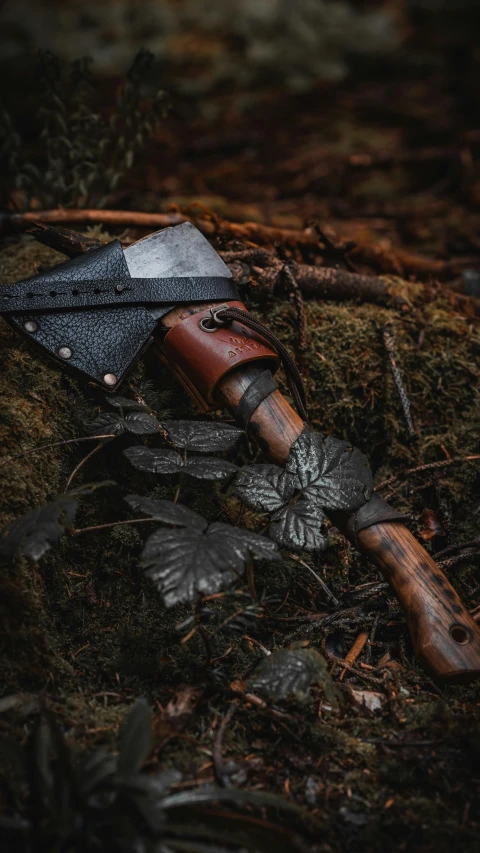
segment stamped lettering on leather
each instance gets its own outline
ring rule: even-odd
[[[246,333],[242,331],[234,336],[230,336],[226,340],[223,336],[218,339],[228,344],[230,348],[228,354],[230,358],[234,358],[242,353],[261,349],[264,345]]]

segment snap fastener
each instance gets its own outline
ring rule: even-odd
[[[112,386],[116,384],[117,382],[117,378],[115,374],[111,373],[108,373],[104,375],[103,379],[105,384]]]
[[[25,322],[24,327],[25,330],[30,333],[34,333],[38,328],[38,324],[34,321],[30,320]]]
[[[59,356],[64,359],[69,359],[72,355],[72,351],[69,347],[65,346],[59,348],[58,353]]]

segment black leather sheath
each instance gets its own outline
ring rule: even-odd
[[[68,365],[111,391],[115,391],[130,367],[149,342],[157,320],[178,304],[238,300],[238,292],[230,277],[131,278],[121,245],[117,239],[57,266],[51,270],[11,285],[0,287],[0,312],[8,322],[59,362]]]

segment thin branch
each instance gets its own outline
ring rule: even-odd
[[[230,787],[230,783],[227,763],[224,761],[222,752],[223,746],[223,741],[226,730],[237,710],[237,705],[232,703],[220,724],[216,735],[212,751],[212,755],[216,777],[219,784],[223,787]]]
[[[339,601],[330,590],[321,577],[304,561],[300,558],[293,554],[288,555],[296,561],[309,570],[314,576],[321,586],[324,591],[331,600],[335,607],[339,606]]]
[[[375,486],[376,490],[384,488],[396,482],[406,476],[426,471],[439,469],[450,465],[456,463],[479,460],[480,458],[480,454],[461,457],[453,457],[450,459],[442,460],[422,465],[408,469],[396,475],[390,477]]]
[[[77,443],[102,439],[110,439],[115,437],[115,434],[106,434],[104,435],[97,435],[61,441],[43,445],[9,457],[0,464],[0,468],[17,459],[25,457],[38,452],[62,446],[65,446]]]
[[[101,441],[97,446],[90,451],[78,464],[70,475],[65,488],[67,491],[76,475],[86,462],[100,450],[104,445]]]
[[[68,224],[79,223],[91,223],[113,226],[155,229],[191,222],[204,234],[209,237],[227,238],[272,245],[280,244],[319,250],[325,248],[316,228],[308,227],[301,230],[280,228],[255,222],[238,223],[220,219],[206,210],[203,216],[195,216],[176,211],[165,213],[149,213],[138,211],[58,208],[60,209],[29,211],[21,213],[3,213],[0,217],[0,232],[13,228],[24,229],[32,223]],[[379,270],[383,274],[430,276],[436,278],[449,277],[467,261],[471,264],[472,258],[446,261],[420,256],[399,248],[386,249],[372,241],[357,240],[353,249],[351,241],[336,235],[330,227],[335,238],[334,243],[339,250],[345,245],[350,247],[355,260]]]
[[[369,638],[369,631],[361,631],[356,638],[345,658],[342,671],[338,680],[342,681],[347,670],[347,667],[354,665],[363,650]]]
[[[151,522],[158,522],[158,519],[150,518],[140,518],[136,519],[120,520],[115,522],[81,528],[72,528],[70,532],[75,536],[82,533],[100,530],[124,525]]]

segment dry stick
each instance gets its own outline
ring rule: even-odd
[[[368,640],[369,635],[369,631],[361,631],[358,635],[351,648],[345,658],[344,667],[338,679],[342,681],[347,670],[347,667],[352,666],[357,660],[364,648]]]
[[[232,703],[220,724],[215,738],[212,751],[212,755],[217,782],[223,787],[229,787],[230,783],[228,777],[227,765],[224,761],[222,752],[223,740],[227,728],[237,710],[237,705]]]
[[[267,244],[281,244],[315,249],[319,248],[319,234],[316,228],[307,228],[303,230],[285,229],[253,222],[236,223],[214,217],[197,217],[179,212],[159,213],[149,213],[134,211],[83,209],[60,209],[29,211],[22,213],[4,213],[0,218],[0,231],[13,227],[24,229],[31,223],[38,222],[57,224],[91,223],[115,226],[156,229],[191,222],[206,236],[239,239]],[[375,243],[357,242],[352,254],[358,261],[379,269],[383,273],[427,275],[439,278],[451,274],[452,270],[461,266],[462,262],[456,259],[450,262],[422,257],[401,249],[385,249]],[[352,241],[342,241],[347,244]]]
[[[404,413],[409,435],[411,437],[416,437],[416,432],[411,418],[410,409],[410,402],[407,396],[402,380],[401,375],[395,360],[393,326],[392,322],[387,322],[383,328],[382,333],[384,343],[390,362],[391,371],[396,385]]]
[[[396,482],[405,476],[426,471],[433,470],[445,467],[455,463],[479,460],[480,458],[480,454],[461,457],[454,457],[450,459],[427,463],[404,471],[396,475],[390,477],[374,487],[377,490],[384,488]]]
[[[295,279],[302,294],[307,297],[340,301],[351,299],[358,299],[368,303],[385,305],[405,312],[409,310],[408,291],[406,296],[393,284],[374,276],[329,267],[295,264]],[[244,250],[219,252],[225,262],[228,266],[237,285],[246,287],[250,284],[271,293],[278,283],[284,266],[274,253],[262,248]],[[435,283],[424,284],[416,283],[410,286],[413,299],[429,303],[438,296],[446,297],[452,309],[472,318],[480,316],[480,300],[457,292],[446,286]],[[322,251],[321,247],[317,247],[317,251]]]
[[[84,437],[62,441],[40,446],[7,458],[0,464],[0,468],[3,467],[14,460],[28,456],[35,453],[54,448],[87,441],[91,441],[101,439],[110,439],[115,437],[115,434],[108,434],[104,435],[97,435],[88,437]]]

